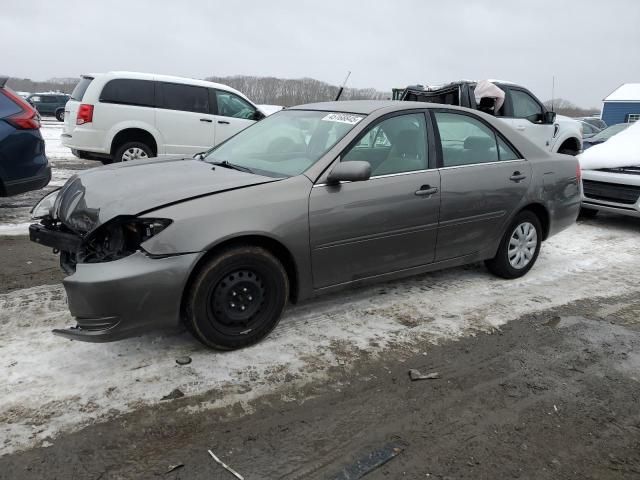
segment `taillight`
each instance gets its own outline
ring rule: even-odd
[[[579,162],[576,168],[576,176],[578,181],[582,180],[581,179],[581,167]]]
[[[40,129],[40,117],[37,111],[21,97],[8,88],[4,88],[1,91],[21,109],[21,111],[8,117],[4,119],[18,129]]]
[[[77,114],[76,124],[81,125],[92,122],[94,106],[89,104],[80,104]]]

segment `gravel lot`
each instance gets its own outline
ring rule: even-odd
[[[217,478],[222,475],[205,451],[211,447],[250,478],[324,478],[373,449],[393,441],[402,443],[403,452],[370,478],[422,478],[429,474],[436,478],[636,478],[640,475],[639,346],[640,220],[606,215],[577,225],[544,243],[537,266],[523,279],[509,282],[493,277],[479,264],[328,296],[289,308],[279,326],[265,342],[239,352],[217,353],[205,350],[184,332],[157,333],[112,344],[85,344],[52,337],[50,330],[70,323],[55,257],[23,236],[29,208],[43,191],[0,201],[0,395],[0,478],[155,478],[175,462],[186,464],[166,478]],[[61,125],[48,121],[42,129],[54,168],[54,183],[61,183],[75,171],[97,165],[72,158],[57,142]],[[407,368],[441,372],[442,379],[412,383],[407,378]],[[177,387],[185,396],[173,401],[161,400]],[[176,357],[191,356],[191,365],[176,365]]]

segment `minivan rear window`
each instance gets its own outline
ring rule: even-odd
[[[151,107],[155,107],[155,86],[153,81],[146,80],[126,79],[115,79],[109,81],[103,88],[99,100],[103,103],[111,103]]]
[[[93,78],[89,77],[82,77],[81,79],[74,89],[72,93],[70,99],[78,101],[82,101],[84,95]]]

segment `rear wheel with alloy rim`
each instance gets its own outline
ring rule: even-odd
[[[523,276],[533,267],[538,256],[541,245],[542,233],[540,220],[533,212],[525,210],[516,215],[503,237],[495,257],[485,262],[491,272],[503,278],[517,278]]]
[[[123,162],[148,159],[153,156],[151,148],[147,145],[141,142],[127,142],[119,147],[116,151],[113,157],[113,162]]]
[[[287,275],[281,263],[269,252],[263,248],[246,246],[227,250],[212,258],[200,267],[188,291],[185,306],[185,321],[189,330],[203,343],[212,348],[227,350],[241,348],[257,342],[269,334],[277,324],[287,301],[289,288]]]

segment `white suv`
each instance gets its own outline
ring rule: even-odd
[[[227,86],[206,81],[161,75],[126,72],[111,72],[107,73],[82,76],[65,107],[65,123],[61,137],[62,144],[72,149],[73,153],[81,158],[101,160],[105,163],[125,161],[141,158],[178,154],[192,155],[206,150],[222,142],[265,116],[254,104],[241,93]]]

